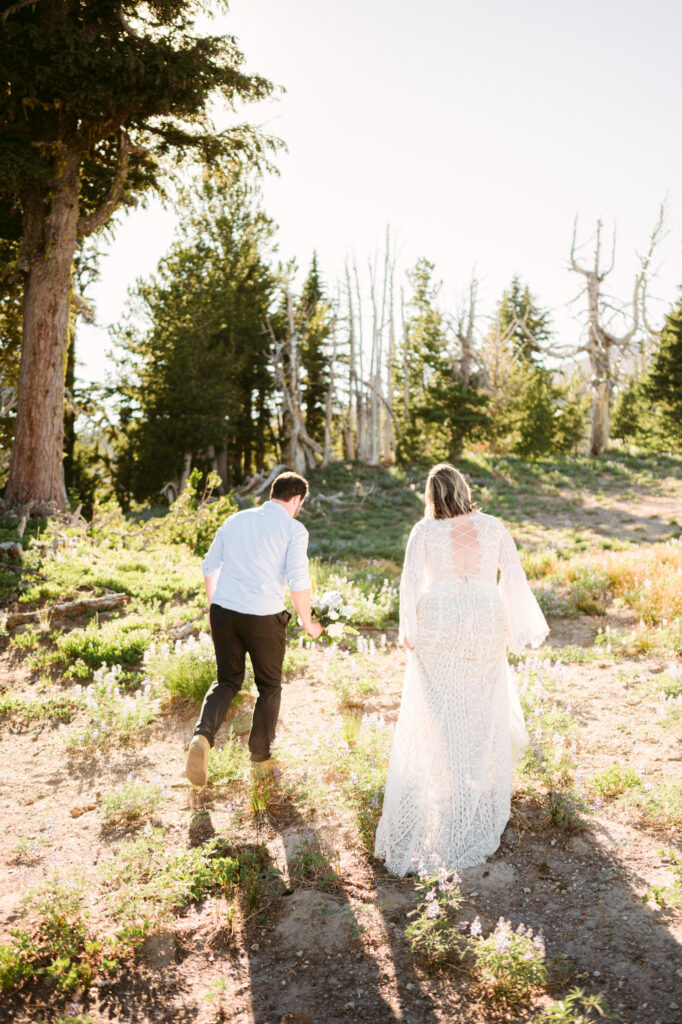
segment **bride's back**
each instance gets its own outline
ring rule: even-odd
[[[423,534],[423,571],[428,580],[427,587],[443,581],[461,578],[496,583],[499,560],[500,525],[494,517],[477,511],[445,519],[424,520],[422,528]]]

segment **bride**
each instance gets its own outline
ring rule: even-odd
[[[410,651],[386,783],[383,809],[376,836],[375,855],[384,859],[389,870],[401,876],[411,871],[453,870],[479,864],[496,850],[509,817],[513,762],[528,741],[521,709],[506,657],[506,647],[517,653],[527,644],[538,646],[549,632],[545,619],[530,589],[512,537],[498,520],[473,508],[469,487],[461,474],[448,463],[434,467],[427,478],[425,517],[414,526],[408,539],[400,591],[400,639]]]

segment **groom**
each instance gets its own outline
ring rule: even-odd
[[[217,677],[205,697],[187,756],[186,776],[194,786],[203,786],[206,782],[209,750],[235,696],[242,686],[245,670],[245,654],[250,654],[258,693],[249,740],[252,762],[263,762],[269,759],[280,707],[282,666],[286,645],[286,628],[291,614],[284,609],[285,586],[288,585],[303,628],[315,639],[322,633],[322,626],[312,620],[310,583],[307,554],[308,530],[296,519],[309,490],[307,480],[292,472],[279,474],[271,486],[270,500],[261,505],[232,515],[219,528],[202,565],[217,666]]]

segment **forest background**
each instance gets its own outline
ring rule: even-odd
[[[152,175],[141,166],[118,199],[122,209],[156,193],[166,197],[166,223],[175,222],[175,239],[153,273],[137,279],[111,332],[112,346],[103,381],[79,380],[77,355],[81,344],[92,347],[93,300],[107,291],[107,258],[120,217],[81,237],[74,255],[65,368],[63,490],[89,514],[96,499],[115,497],[125,506],[177,496],[193,467],[218,471],[225,492],[280,461],[307,472],[316,462],[357,458],[372,465],[456,458],[465,446],[528,457],[585,451],[600,455],[613,440],[651,450],[680,450],[680,309],[675,296],[658,294],[657,259],[669,240],[670,216],[655,219],[660,196],[646,196],[651,212],[650,236],[642,238],[627,289],[615,269],[616,227],[577,221],[572,243],[566,224],[566,265],[556,269],[577,285],[572,322],[563,309],[548,308],[522,273],[514,273],[497,299],[473,265],[467,278],[441,286],[438,268],[424,255],[405,267],[405,244],[400,222],[370,253],[351,256],[328,272],[314,252],[281,253],[278,228],[267,209],[273,159],[262,156],[270,137],[262,130],[258,142],[238,161],[198,152]],[[12,261],[13,232],[5,230],[8,260],[0,316],[2,393],[0,482],[6,482],[19,399],[18,377],[25,281]],[[254,80],[239,98],[273,106],[273,87]],[[636,25],[629,11],[613,31],[628,39]],[[161,209],[153,198],[151,210],[134,213],[142,230]],[[442,13],[437,3],[425,13],[425,27],[435,28]],[[282,150],[273,160],[298,173]],[[247,35],[254,28],[235,4]],[[613,274],[621,294],[608,294]],[[224,131],[224,111],[215,118]],[[7,190],[10,210],[18,204]],[[261,3],[260,16],[273,13]],[[533,18],[532,3],[522,17]],[[313,22],[312,31],[330,27]]]

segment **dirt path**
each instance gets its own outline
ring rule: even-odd
[[[273,862],[288,880],[290,859],[307,828],[337,857],[338,893],[299,887],[227,934],[222,902],[212,899],[179,918],[174,928],[147,942],[140,971],[102,992],[91,1010],[96,1020],[215,1021],[217,999],[208,1000],[219,979],[228,1020],[238,1023],[287,1020],[446,1022],[497,1019],[478,1001],[474,982],[456,971],[432,975],[415,966],[402,937],[415,896],[410,880],[395,880],[361,850],[346,814],[329,802],[321,814],[308,816],[290,799],[274,797],[267,815],[256,824],[240,796],[241,820],[235,842],[266,842]],[[538,830],[529,820],[526,806],[518,801],[499,850],[487,864],[461,873],[468,902],[461,915],[494,923],[500,915],[544,931],[556,979],[603,992],[627,1022],[678,1022],[682,1005],[681,918],[641,902],[647,888],[671,881],[657,851],[670,841],[611,804],[589,819],[589,828],[577,835]],[[209,789],[198,795],[182,780],[183,749],[191,733],[195,711],[173,709],[155,726],[148,741],[129,752],[115,750],[86,763],[66,759],[58,729],[6,726],[0,739],[0,755],[10,768],[1,782],[4,869],[0,889],[0,918],[4,934],[17,920],[18,895],[54,871],[77,869],[91,879],[117,848],[117,839],[103,829],[98,805],[101,794],[133,776],[163,784],[165,795],[159,815],[169,846],[195,841],[199,817],[203,836],[235,829],[235,806]],[[554,696],[559,706],[570,707],[579,722],[578,759],[586,778],[617,760],[641,769],[651,781],[680,775],[680,735],[657,724],[654,698],[645,686],[664,666],[659,658],[570,666],[560,678]],[[286,685],[281,726],[282,743],[305,760],[308,733],[327,735],[339,713],[337,696],[325,675],[323,653],[313,653],[306,673]],[[400,650],[383,655],[383,688],[367,699],[366,711],[378,711],[392,724],[397,711],[404,659]],[[590,620],[555,623],[554,642],[589,636]],[[32,695],[36,686],[25,672],[16,690]],[[16,1020],[35,1020],[35,1008],[28,1007]]]

